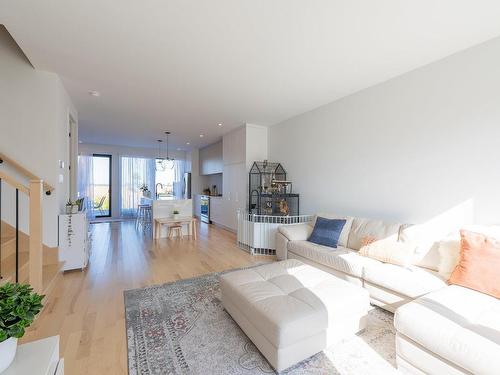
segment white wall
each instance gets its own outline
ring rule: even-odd
[[[301,193],[301,213],[324,211],[410,222],[423,222],[465,202],[473,202],[475,221],[482,223],[499,223],[500,217],[500,37],[488,42],[281,123],[270,127],[269,160],[282,162],[294,184],[294,191]]]
[[[58,76],[52,73],[39,71],[34,69],[3,26],[0,26],[0,150],[35,174],[55,187],[54,194],[43,197],[43,241],[48,246],[57,246],[57,216],[68,197],[69,179],[68,162],[70,158],[68,131],[70,114],[77,121],[77,113]],[[3,219],[11,224],[14,224],[14,193],[4,184],[5,189],[2,195]],[[28,232],[28,220],[27,203],[23,207],[20,213],[21,230]],[[59,169],[59,160],[65,161],[65,170]],[[64,182],[59,184],[59,174],[63,174]]]
[[[120,157],[130,157],[154,158],[158,157],[158,148],[145,148],[109,145],[91,144],[83,143],[78,145],[78,152],[86,154],[106,154],[112,156],[112,192],[111,209],[113,218],[120,218],[120,194],[119,190],[121,188],[120,161]],[[169,151],[169,156],[173,157],[178,160],[186,160],[186,152],[182,151]],[[190,167],[191,163],[189,160],[186,164],[186,168]],[[154,195],[154,187],[150,187],[151,190]],[[162,150],[162,157],[164,154]]]

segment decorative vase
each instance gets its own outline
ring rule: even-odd
[[[143,196],[147,198],[151,198],[151,192],[148,190],[147,190],[143,192]]]
[[[67,205],[65,206],[66,214],[72,214],[73,206],[69,206]]]
[[[71,213],[74,214],[78,213],[78,207],[79,209],[78,205],[73,205],[71,210]]]
[[[173,219],[176,220],[179,218],[179,214],[172,214]]]
[[[15,357],[17,349],[17,345],[18,339],[12,337],[0,343],[0,374],[9,367],[13,361]]]

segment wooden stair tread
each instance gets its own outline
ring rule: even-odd
[[[13,278],[10,276],[2,276],[2,278],[0,280],[0,285],[2,285],[8,282],[13,282]]]
[[[15,236],[2,236],[0,239],[0,244],[3,246],[10,242],[15,241]]]
[[[1,268],[3,280],[8,278],[13,282],[15,278],[16,268],[16,259],[15,254],[12,254],[2,261],[2,270]],[[29,254],[25,252],[19,252],[19,273],[21,277],[20,283],[27,280],[22,280],[22,273],[28,273],[27,268],[29,265]]]

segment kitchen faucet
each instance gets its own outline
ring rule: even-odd
[[[162,190],[164,187],[162,183],[156,183],[155,188],[155,196],[157,200],[159,198],[158,189],[158,184]]]

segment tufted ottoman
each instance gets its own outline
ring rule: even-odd
[[[222,303],[226,310],[276,370],[281,371],[323,350],[332,344],[361,330],[366,326],[367,313],[369,305],[369,296],[367,291],[360,287],[348,283],[330,274],[296,260],[291,259],[248,269],[231,272],[221,276]]]

